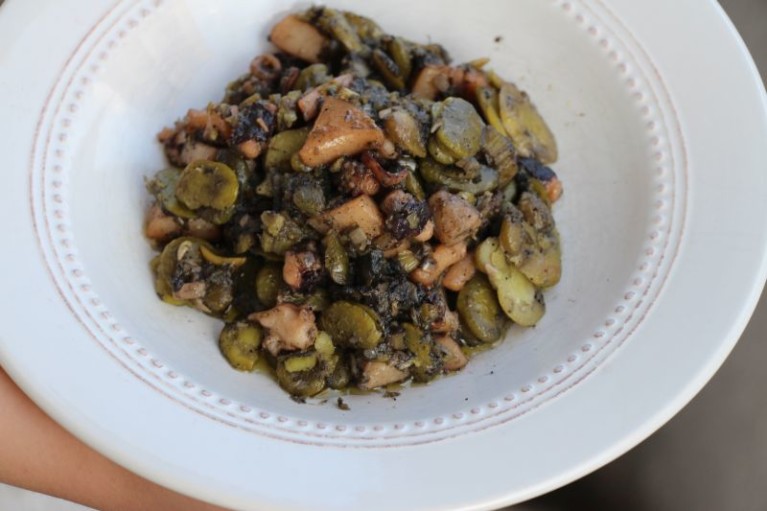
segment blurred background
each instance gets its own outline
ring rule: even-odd
[[[507,511],[767,511],[767,372],[763,369],[767,356],[767,295],[763,295],[752,321],[734,351],[714,378],[690,404],[664,427],[629,453],[598,471],[570,485],[527,503],[511,507]],[[720,0],[721,4],[733,20],[751,51],[762,74],[763,81],[767,82],[767,0]],[[0,511],[89,511],[85,508],[0,484]]]

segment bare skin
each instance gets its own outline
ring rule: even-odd
[[[72,501],[103,511],[225,511],[219,507],[203,503],[173,492],[148,481],[128,471],[92,450],[58,425],[28,399],[9,377],[0,368],[0,457],[0,482]]]

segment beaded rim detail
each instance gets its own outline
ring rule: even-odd
[[[352,425],[320,422],[278,415],[236,401],[199,386],[157,358],[128,333],[100,299],[80,261],[69,222],[67,161],[69,133],[77,124],[81,104],[92,96],[90,89],[104,65],[108,65],[110,53],[167,0],[125,0],[116,4],[85,36],[66,63],[42,110],[30,165],[31,211],[39,244],[50,275],[60,295],[87,333],[128,371],[175,402],[219,422],[254,433],[295,442],[348,447],[374,447],[416,444],[437,441],[504,423],[530,411],[577,384],[628,339],[647,314],[660,291],[678,250],[685,218],[687,187],[687,163],[684,141],[670,97],[649,56],[615,16],[598,0],[594,8],[579,0],[549,0],[552,5],[581,28],[620,76],[646,126],[647,145],[653,164],[654,214],[644,241],[642,258],[620,300],[614,306],[613,313],[595,328],[590,338],[543,374],[489,402],[436,417],[426,417],[406,423]]]

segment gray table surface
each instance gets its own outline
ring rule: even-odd
[[[687,511],[767,511],[767,372],[763,369],[767,356],[767,295],[763,295],[752,321],[732,354],[714,378],[686,408],[653,436],[617,461],[571,485],[524,504],[512,507],[507,511]],[[767,82],[767,0],[720,0],[743,36]],[[0,484],[0,509],[26,511],[89,511],[83,507]]]

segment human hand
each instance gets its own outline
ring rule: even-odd
[[[130,472],[99,454],[78,440],[47,416],[20,390],[4,371],[0,368],[0,482],[76,502],[103,511],[225,511],[218,507],[191,499],[157,485]]]

